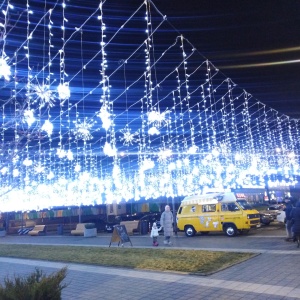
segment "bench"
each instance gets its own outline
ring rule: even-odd
[[[27,233],[30,235],[33,236],[43,235],[46,235],[47,229],[46,225],[35,225],[33,229]]]
[[[79,223],[76,225],[76,229],[72,230],[71,231],[71,235],[82,235],[82,236],[84,235],[85,225],[84,223]]]
[[[22,222],[21,220],[10,220],[7,232],[9,234],[19,234],[20,236],[20,232],[22,234],[23,230],[25,233],[23,234],[27,234],[28,232],[29,231],[33,229],[33,228],[36,224],[36,222],[31,220],[27,220]]]

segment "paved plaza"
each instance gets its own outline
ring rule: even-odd
[[[189,238],[183,236],[173,237],[174,248],[186,248],[234,251],[249,251],[261,254],[249,260],[208,276],[198,276],[181,273],[162,272],[105,267],[77,264],[68,264],[68,274],[66,280],[69,286],[64,289],[62,295],[62,299],[84,299],[88,300],[105,299],[216,299],[300,299],[300,269],[298,265],[300,261],[300,249],[297,249],[294,243],[284,242],[284,231],[280,229],[263,235],[252,235],[245,237],[228,238],[223,236],[201,239],[201,237]],[[8,236],[0,240],[1,243],[48,244],[55,245],[72,244],[82,246],[108,247],[109,236],[101,235],[95,238],[89,238],[65,236],[26,237],[20,236]],[[24,275],[30,273],[37,267],[49,274],[67,265],[63,263],[0,257],[1,268],[0,273],[0,278],[15,274]],[[135,236],[131,238],[134,247],[149,247],[149,236]],[[226,242],[225,247],[221,248],[220,240]],[[204,240],[207,247],[201,246]],[[244,247],[248,244],[249,248]]]

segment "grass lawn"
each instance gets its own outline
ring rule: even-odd
[[[162,271],[169,271],[184,272],[203,275],[212,273],[227,267],[241,262],[257,255],[253,253],[224,252],[196,250],[164,249],[119,248],[86,247],[66,246],[56,246],[0,244],[0,257],[9,257],[33,259],[37,259],[51,261],[58,261],[68,263],[79,263],[104,266],[121,267],[135,269],[144,269]]]

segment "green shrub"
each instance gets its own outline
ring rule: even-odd
[[[85,226],[86,229],[92,229],[96,227],[95,224],[96,223],[86,223]]]
[[[61,292],[67,285],[61,283],[65,278],[67,274],[67,266],[55,273],[49,275],[45,275],[42,271],[37,268],[35,270],[32,274],[22,277],[15,275],[13,279],[9,279],[7,276],[4,280],[4,286],[0,285],[0,299],[3,300],[61,300]]]

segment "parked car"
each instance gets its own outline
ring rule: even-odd
[[[154,213],[148,212],[150,213],[142,213],[130,215],[122,215],[116,216],[115,221],[116,222],[107,223],[105,226],[105,231],[108,232],[113,232],[114,226],[119,224],[123,221],[136,221],[143,222],[147,223],[147,224],[143,226],[139,226],[139,228],[143,228],[144,229],[146,225],[149,233],[154,222],[156,222],[158,227],[160,227],[160,219],[161,213],[158,212]],[[159,232],[163,232],[163,229],[162,231]]]
[[[144,215],[140,220],[140,222],[146,222],[148,223],[149,231],[150,233],[153,224],[154,222],[156,223],[158,228],[160,228],[161,227],[160,222],[161,213],[149,213],[151,214]],[[158,232],[161,233],[163,232],[163,228],[162,230]]]
[[[264,213],[260,212],[260,222],[265,225],[268,225],[275,220],[275,218],[273,214],[269,213]]]
[[[285,206],[279,205],[272,205],[268,207],[267,210],[268,213],[272,214],[275,219],[277,219],[277,216],[283,211],[284,207]]]

